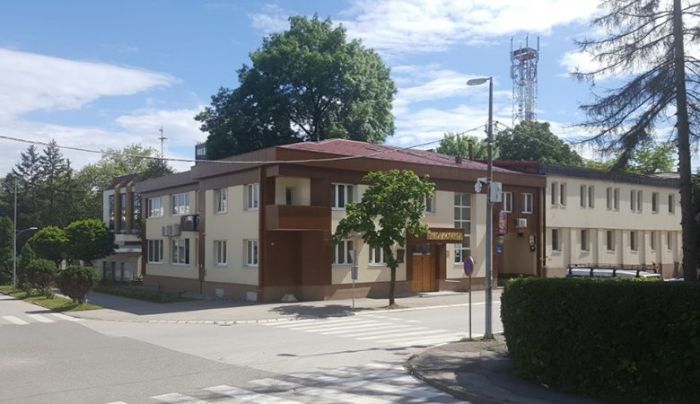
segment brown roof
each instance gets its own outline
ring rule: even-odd
[[[343,139],[330,139],[317,142],[305,142],[279,146],[277,148],[309,151],[342,156],[364,156],[368,158],[383,160],[388,160],[427,165],[435,165],[475,170],[486,170],[487,166],[485,163],[463,159],[461,163],[457,163],[455,157],[431,151],[414,149],[408,149],[385,145],[375,144]],[[494,166],[494,172],[511,172],[513,171]]]

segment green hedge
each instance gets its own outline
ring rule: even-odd
[[[700,402],[700,284],[680,282],[641,282],[618,280],[521,278],[510,281],[503,292],[501,314],[507,346],[517,374],[527,379],[565,391],[613,400],[654,402],[660,400],[674,400],[688,402]]]

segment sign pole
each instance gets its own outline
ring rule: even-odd
[[[470,256],[464,259],[464,272],[468,279],[468,298],[469,302],[468,306],[469,340],[472,340],[472,276],[474,268],[474,259]]]
[[[355,286],[356,280],[358,276],[357,255],[357,250],[353,248],[352,252],[353,262],[351,268],[352,290],[352,308],[354,311],[355,307]]]

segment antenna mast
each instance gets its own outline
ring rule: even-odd
[[[160,136],[158,138],[160,141],[160,157],[163,158],[164,158],[164,141],[168,139],[168,138],[164,136],[164,132],[163,127],[162,125],[159,129]]]
[[[526,35],[525,47],[521,47],[517,49],[513,50],[513,40],[511,37],[511,76],[513,83],[513,103],[512,120],[514,126],[519,121],[526,121],[531,122],[536,120],[537,82],[537,72],[539,56],[539,37],[537,37],[537,44],[536,48],[529,47],[528,38]]]

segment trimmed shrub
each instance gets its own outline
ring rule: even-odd
[[[41,295],[42,294],[48,298],[53,297],[52,287],[55,279],[56,271],[56,264],[52,261],[44,259],[35,259],[28,263],[26,270],[26,279],[30,289],[37,289]]]
[[[70,266],[63,270],[59,271],[56,281],[57,285],[63,294],[69,297],[75,302],[81,304],[85,303],[87,293],[96,285],[98,278],[97,274],[92,267],[88,267]]]
[[[501,314],[507,345],[516,373],[539,384],[545,384],[564,391],[623,401],[645,401],[672,400],[700,402],[700,284],[680,282],[639,282],[620,280],[522,278],[509,281],[503,293]]]

